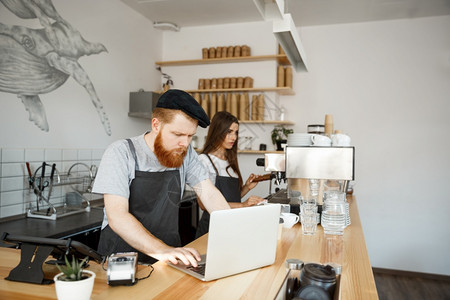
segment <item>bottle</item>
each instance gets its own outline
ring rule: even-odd
[[[217,97],[216,93],[212,93],[211,100],[210,98],[209,113],[210,111],[209,115],[210,119],[212,119],[217,111]]]
[[[224,88],[223,83],[224,85],[224,78],[218,78],[217,81],[217,89],[222,89]]]
[[[234,92],[231,96],[231,109],[230,113],[235,116],[238,117],[238,99],[236,94]]]
[[[277,73],[277,87],[284,87],[285,85],[285,74],[284,67],[282,66],[278,66]]]
[[[226,110],[225,103],[225,99],[224,94],[220,93],[222,94],[219,94],[217,102],[217,109],[218,113],[220,111],[224,111]]]
[[[234,52],[234,48],[233,46],[229,46],[227,49],[227,57],[233,57]]]
[[[239,88],[243,88],[244,86],[244,78],[242,77],[237,77],[237,82],[236,87]]]
[[[226,99],[226,103],[225,108],[227,112],[231,113],[231,100],[232,94],[230,93],[228,93]]]
[[[238,119],[241,120],[248,120],[248,108],[246,102],[246,94],[248,100],[248,94],[244,93],[242,94],[240,94],[239,101],[239,112]]]
[[[211,81],[211,89],[217,89],[217,78],[212,78]]]
[[[284,107],[281,107],[280,110],[280,114],[279,119],[280,121],[284,121],[285,117],[285,111]]]
[[[285,70],[285,86],[291,88],[292,88],[292,82],[293,78],[292,71],[292,67],[288,66],[287,66]]]
[[[252,88],[253,86],[253,80],[252,78],[247,76],[247,77],[244,78],[244,88]]]
[[[251,120],[258,120],[258,97],[257,95],[253,95],[252,97],[252,101],[251,106],[252,107]]]
[[[231,89],[235,89],[237,86],[237,78],[235,77],[231,77],[230,80],[230,87]]]
[[[217,55],[214,57],[218,58],[221,58],[222,56],[222,54],[221,47],[216,47],[215,54]]]
[[[242,120],[249,120],[250,107],[249,100],[249,95],[248,93],[244,93],[244,100],[243,104],[241,101],[241,104],[245,107],[243,108],[244,114],[244,119]]]
[[[209,114],[209,109],[208,111],[209,101],[209,95],[207,92],[206,95],[205,93],[201,102],[201,105],[203,109],[206,113],[208,116]]]
[[[221,47],[221,56],[222,58],[226,58],[227,56],[227,47]]]
[[[240,57],[241,55],[241,47],[239,46],[235,46],[234,49],[234,57]]]
[[[204,59],[208,59],[209,54],[208,49],[209,48],[202,48],[202,58]]]
[[[329,136],[330,138],[333,133],[333,116],[330,114],[326,114],[325,117],[325,124],[324,122],[325,128],[325,135]]]
[[[202,79],[199,79],[198,85],[198,89],[201,90],[205,89],[204,88],[204,81],[206,80]]]
[[[223,81],[223,88],[225,89],[229,89],[230,87],[230,79],[229,77],[225,77]]]
[[[263,121],[264,119],[265,109],[264,94],[260,94],[258,97],[258,120]]]
[[[211,80],[209,79],[204,79],[204,89],[209,90],[211,87]]]
[[[209,50],[209,52],[208,57],[211,58],[215,58],[215,49],[214,47],[210,47]]]

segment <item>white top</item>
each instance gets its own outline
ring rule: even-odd
[[[231,167],[229,168],[228,169],[228,174],[226,169],[229,165],[228,161],[226,160],[221,159],[214,155],[210,154],[209,155],[209,156],[213,162],[217,169],[219,173],[219,176],[230,177],[238,178],[238,176]],[[211,181],[215,184],[216,178],[216,173],[214,168],[207,156],[206,154],[200,154],[199,157],[200,160],[206,168],[209,174],[209,177]]]

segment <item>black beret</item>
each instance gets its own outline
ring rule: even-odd
[[[170,89],[160,96],[156,105],[156,107],[164,108],[169,109],[175,109],[180,110],[187,114],[194,119],[198,120],[198,125],[204,128],[210,125],[210,120],[206,113],[200,105],[191,95],[184,91],[176,89]]]

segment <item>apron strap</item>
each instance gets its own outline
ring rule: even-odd
[[[129,145],[130,151],[134,158],[135,162],[135,170],[139,170],[139,167],[137,159],[135,147],[132,141],[128,138],[129,139],[126,139]]]
[[[219,176],[219,173],[215,165],[209,155],[210,154],[206,154],[206,155],[210,161],[216,173],[216,176]]]

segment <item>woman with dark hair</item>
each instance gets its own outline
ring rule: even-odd
[[[235,116],[225,111],[220,111],[215,114],[209,127],[204,147],[199,157],[207,169],[211,180],[220,191],[228,202],[231,208],[245,207],[255,205],[264,200],[263,198],[251,195],[246,201],[241,202],[241,198],[258,184],[252,181],[259,176],[251,174],[244,185],[239,168],[237,154],[237,145],[239,126],[239,121]],[[210,216],[207,211],[204,211],[197,227],[196,238],[208,232]],[[204,209],[200,200],[199,202],[200,207]]]

